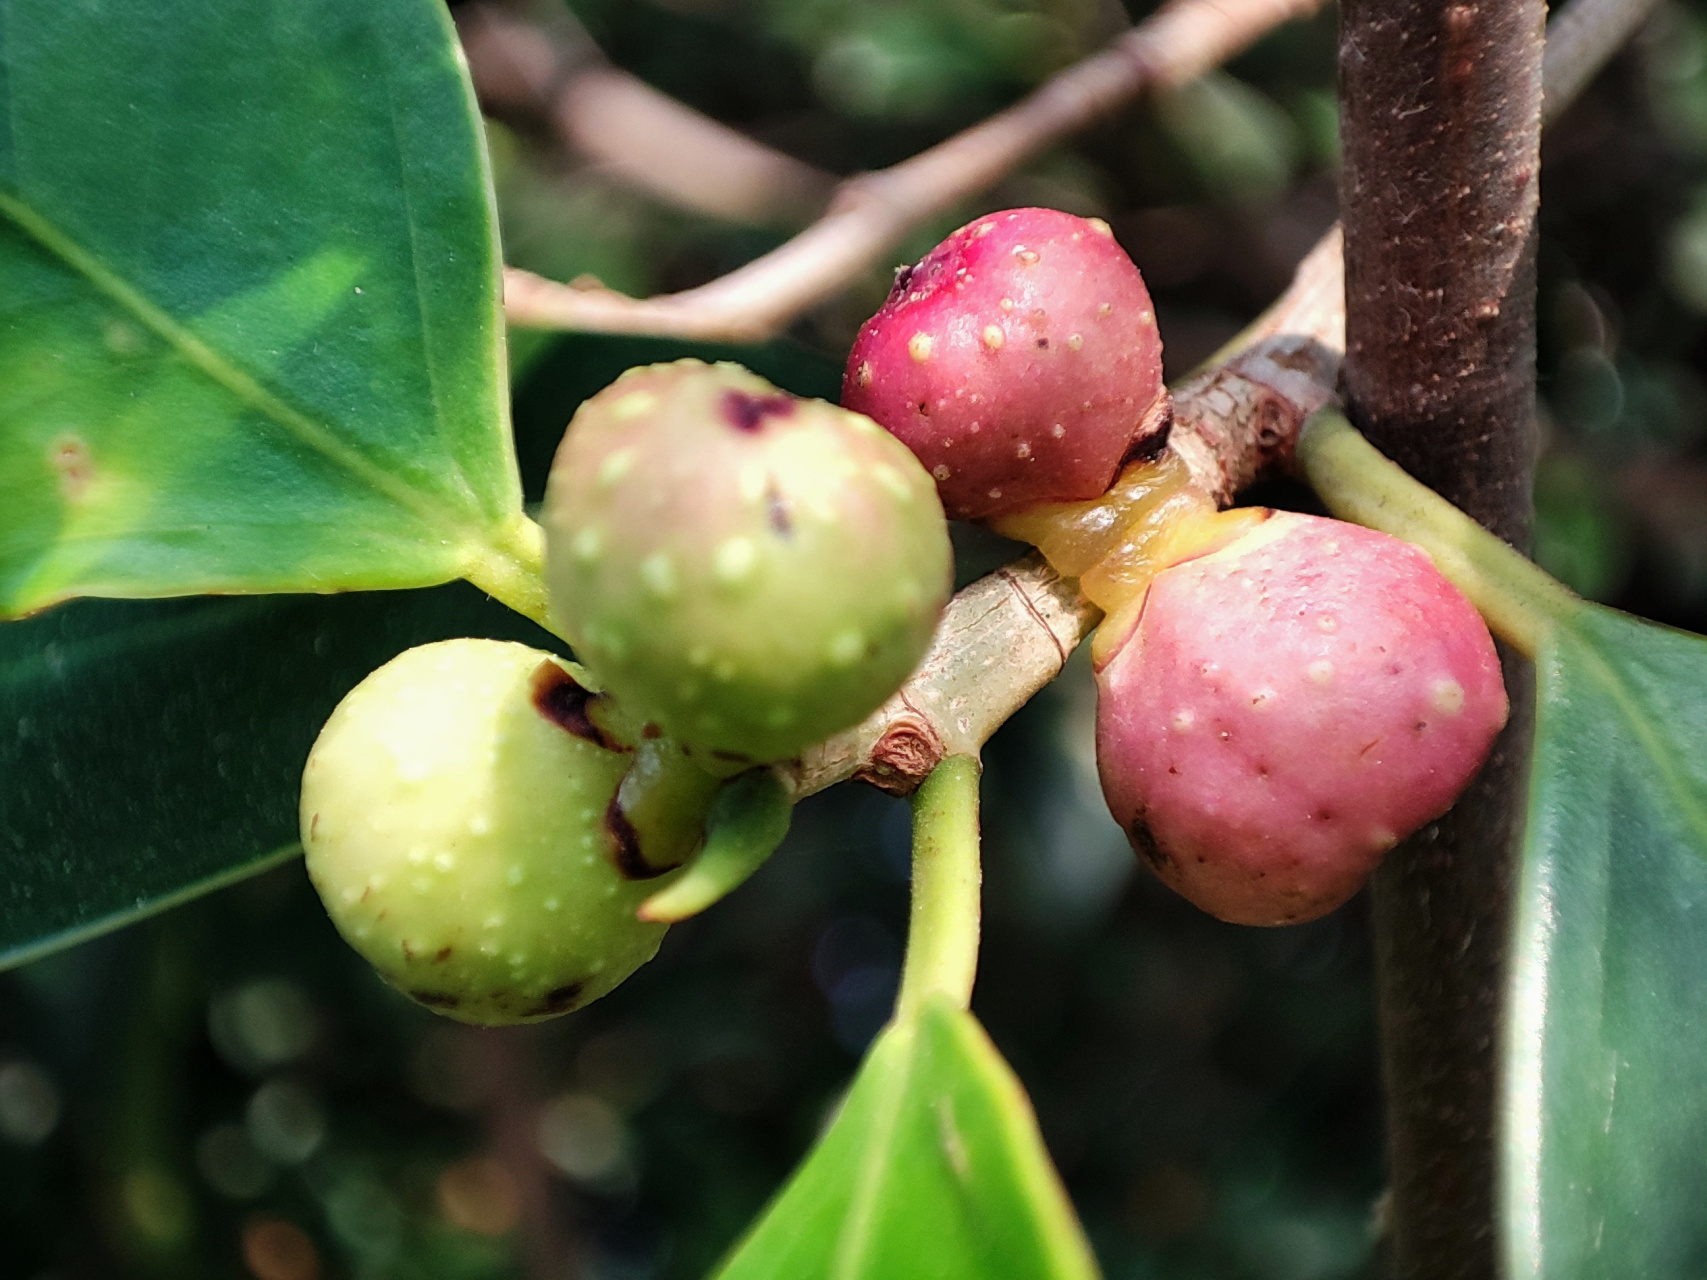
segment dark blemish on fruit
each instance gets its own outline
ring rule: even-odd
[[[1049,340],[1045,337],[1039,337],[1035,340],[1035,344],[1038,349],[1048,349],[1049,345]]]
[[[1421,733],[1427,729],[1427,725],[1426,721],[1417,721],[1413,727],[1414,732]]]
[[[930,417],[930,411],[928,402],[922,401],[917,404],[918,413],[924,417]]]
[[[900,266],[896,268],[891,294],[892,299],[905,292],[917,268],[916,264]]]
[[[1206,855],[1200,854],[1196,856],[1196,862],[1199,864],[1206,864],[1208,859]]]
[[[607,750],[626,753],[629,749],[609,735],[592,720],[590,713],[591,707],[603,697],[585,689],[569,673],[552,661],[542,661],[530,678],[531,700],[539,713],[561,729]]]
[[[1267,779],[1270,775],[1270,770],[1266,763],[1259,763],[1256,767],[1256,773],[1259,778]]]
[[[794,411],[796,401],[784,394],[762,395],[731,389],[723,396],[722,411],[727,421],[737,429],[747,433],[757,432],[769,417],[789,417]]]
[[[1334,814],[1325,807],[1316,811],[1313,816],[1319,821],[1326,822],[1333,820]]]
[[[311,839],[317,835],[318,826],[321,816],[317,811],[311,818],[309,833]]]
[[[1172,422],[1171,418],[1153,433],[1136,438],[1130,443],[1119,464],[1116,474],[1135,463],[1154,461],[1166,449],[1171,433]]]
[[[437,1008],[456,1008],[460,1003],[460,997],[451,993],[424,991],[408,991],[411,998],[424,1005]]]
[[[1177,776],[1180,772],[1177,766],[1170,764],[1168,768],[1168,774]]]
[[[372,891],[371,886],[364,886],[359,901],[362,902],[366,902]]]
[[[716,759],[730,763],[745,764],[752,764],[752,758],[741,753],[717,749],[713,749],[710,754]]]
[[[1358,758],[1365,756],[1379,745],[1380,738],[1368,742],[1361,747],[1358,753]]]
[[[434,963],[442,963],[448,960],[453,953],[453,948],[447,945],[441,948],[434,956]]]
[[[580,1003],[585,984],[581,982],[572,982],[558,987],[547,993],[542,1002],[526,1012],[523,1016],[534,1017],[565,1013],[577,1008]]]
[[[664,874],[674,867],[654,868],[645,858],[639,834],[622,808],[619,799],[613,796],[605,811],[604,820],[613,866],[626,879],[631,881],[650,880]]]
[[[649,722],[643,726],[641,733],[643,739],[648,740],[656,740],[662,736],[662,729],[655,723]]]
[[[1140,816],[1133,822],[1129,834],[1132,845],[1142,860],[1159,873],[1167,867],[1169,860]]]
[[[408,962],[412,962],[414,958],[414,953],[412,948],[406,940],[400,943],[401,949],[404,959]]]
[[[791,538],[793,534],[792,520],[786,503],[773,483],[766,489],[766,501],[768,521],[772,530],[780,537]]]

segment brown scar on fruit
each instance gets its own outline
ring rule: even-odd
[[[789,417],[795,410],[795,400],[786,394],[761,395],[739,390],[730,390],[723,396],[722,411],[726,420],[735,428],[746,433],[756,433],[770,417]]]
[[[449,945],[442,947],[434,956],[433,963],[442,963],[448,960],[453,953],[453,948]]]
[[[773,481],[767,487],[765,495],[768,520],[771,528],[779,537],[790,538],[793,534],[792,520],[786,502]]]
[[[460,997],[453,993],[413,990],[408,992],[411,998],[422,1004],[432,1007],[441,1008],[456,1008],[460,1003]]]
[[[639,833],[622,808],[618,798],[614,795],[606,808],[603,822],[613,865],[620,875],[631,881],[654,879],[674,868],[655,868],[645,858]]]
[[[1159,873],[1169,864],[1169,860],[1140,816],[1132,824],[1130,830],[1130,839],[1134,848],[1142,859]]]
[[[584,688],[566,671],[555,662],[547,660],[540,663],[530,678],[531,702],[540,714],[563,730],[607,750],[627,753],[630,749],[607,734],[591,717],[591,708],[603,697]]]
[[[89,447],[80,435],[66,434],[56,438],[48,445],[48,462],[58,475],[61,493],[68,502],[77,502],[85,496],[93,480],[94,467]]]
[[[1130,443],[1115,471],[1117,477],[1129,466],[1135,463],[1152,461],[1159,456],[1167,446],[1174,421],[1174,408],[1171,395],[1164,391],[1150,406],[1140,419]]]
[[[570,982],[548,992],[540,1003],[527,1011],[523,1016],[532,1017],[559,1014],[571,1011],[579,1006],[581,997],[585,984],[581,982]]]
[[[318,825],[321,817],[320,813],[317,812],[312,815],[309,828],[309,835],[311,840],[317,836]]]

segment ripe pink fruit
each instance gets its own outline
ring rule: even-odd
[[[1088,500],[1106,491],[1126,457],[1160,443],[1169,419],[1161,372],[1161,345],[1150,298],[1141,276],[1104,223],[1035,207],[992,214],[954,232],[914,267],[902,270],[886,303],[864,326],[851,352],[842,392],[845,406],[874,418],[909,446],[935,478],[950,518],[985,519],[1048,502]]]
[[[1446,811],[1482,765],[1508,711],[1494,646],[1478,613],[1419,549],[1384,534],[1317,517],[1280,512],[1218,552],[1169,567],[1155,578],[1134,633],[1099,674],[1098,761],[1105,796],[1134,846],[1166,883],[1203,909],[1228,922],[1271,925],[1315,919],[1349,898],[1395,842]]]

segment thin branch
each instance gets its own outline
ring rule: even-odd
[[[994,731],[1058,674],[1068,657],[1102,619],[1100,611],[1034,553],[965,588],[950,604],[927,658],[905,686],[866,721],[816,747],[794,766],[791,782],[799,797],[855,776],[898,794],[910,794],[947,754],[976,754]],[[1345,320],[1341,231],[1336,225],[1303,259],[1289,288],[1256,322],[1175,391],[1175,421],[1168,446],[1222,504],[1265,472],[1289,471],[1298,434],[1308,416],[1335,396],[1344,349]],[[1578,13],[1601,42],[1620,38],[1618,26],[1590,19],[1595,12],[1625,6],[1630,0],[1572,0],[1549,31]],[[1555,55],[1550,44],[1543,74],[1553,84],[1555,57],[1604,65],[1612,51],[1602,44]]]
[[[1222,63],[1282,22],[1314,13],[1323,0],[1170,0],[1162,9],[1104,50],[1069,67],[1014,106],[890,169],[853,177],[840,186],[825,216],[779,248],[720,279],[680,293],[639,300],[601,288],[574,288],[514,269],[505,271],[505,308],[510,323],[524,327],[667,335],[703,340],[756,342],[776,334],[808,309],[829,299],[889,256],[911,231],[979,194],[1060,138],[1081,131],[1149,89],[1175,87]]]
[[[481,105],[493,115],[545,123],[565,148],[624,184],[676,206],[717,217],[751,224],[794,226],[820,213],[836,187],[833,175],[765,145],[693,109],[610,64],[562,4],[536,19],[513,12],[511,6],[477,3],[457,11],[458,32]]]

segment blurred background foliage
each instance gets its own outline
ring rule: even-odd
[[[437,1019],[391,993],[334,935],[297,864],[73,951],[0,976],[0,1277],[43,1280],[107,1277],[687,1280],[709,1268],[802,1154],[885,1016],[897,982],[906,910],[908,823],[905,803],[850,785],[809,801],[781,854],[736,897],[671,933],[658,960],[592,1008],[540,1028],[478,1032]],[[1090,675],[1078,661],[990,744],[986,776],[987,934],[976,1009],[1031,1091],[1046,1135],[1109,1275],[1120,1280],[1328,1280],[1378,1271],[1382,1156],[1366,908],[1360,899],[1315,925],[1266,932],[1218,925],[1138,873],[1095,782]],[[1538,559],[1585,594],[1698,631],[1707,621],[1707,7],[1671,3],[1547,138],[1544,169]],[[833,175],[891,164],[995,110],[1141,15],[1109,0],[574,0],[580,40],[661,91]],[[1282,289],[1296,260],[1336,216],[1332,15],[1278,32],[1231,66],[1047,154],[982,201],[919,233],[898,261],[984,208],[1043,203],[1108,219],[1151,282],[1174,376],[1206,357]],[[542,129],[513,120],[491,126],[507,257],[518,265],[640,294],[698,284],[781,242],[800,210],[735,225],[663,203],[607,164],[563,151]],[[515,343],[517,439],[532,497],[573,406],[629,364],[684,353],[669,343],[571,337]],[[795,390],[833,396],[846,346],[889,282],[877,272],[767,349],[734,353]],[[992,568],[1006,548],[960,530],[961,578]]]

